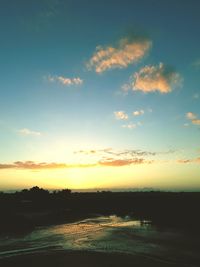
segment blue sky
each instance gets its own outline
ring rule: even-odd
[[[133,187],[150,186],[168,188],[199,189],[200,143],[200,20],[199,15],[200,5],[199,1],[158,1],[154,0],[126,1],[66,1],[62,0],[22,1],[1,1],[0,16],[1,41],[0,45],[1,51],[0,69],[1,73],[0,88],[1,95],[0,100],[0,175],[2,182],[2,188],[13,187],[24,187],[34,185],[35,181],[32,176],[37,177],[37,183],[42,186],[57,187],[69,186],[79,188],[92,188],[108,186],[113,187],[120,186]],[[99,168],[103,169],[100,179],[88,181],[85,176],[94,176],[95,171],[99,173]],[[124,184],[113,178],[117,173],[124,174]],[[75,176],[70,173],[72,169],[80,169]],[[179,181],[176,185],[172,179],[179,176]],[[138,163],[142,169],[142,173],[137,173]],[[50,163],[67,165],[53,167]],[[56,178],[58,168],[62,173]],[[95,166],[82,166],[85,164],[95,164]],[[146,178],[151,170],[151,179]],[[141,177],[135,183],[137,174]],[[144,151],[138,156],[137,150]],[[76,153],[82,149],[86,153]],[[186,174],[193,179],[187,180]],[[111,176],[110,183],[105,182]],[[41,169],[41,162],[46,164]],[[172,163],[174,172],[170,171]],[[149,164],[155,167],[150,170]],[[169,174],[166,179],[164,172]],[[125,155],[121,152],[128,151]],[[106,149],[113,151],[108,153]],[[23,181],[22,176],[27,177]]]

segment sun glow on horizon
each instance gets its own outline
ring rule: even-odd
[[[2,53],[0,64],[1,73],[0,88],[1,93],[0,104],[0,190],[7,188],[23,188],[37,185],[46,188],[112,188],[125,187],[184,188],[200,188],[200,140],[199,136],[200,118],[200,91],[199,87],[200,57],[199,52],[200,38],[198,34],[200,26],[200,1],[164,1],[152,5],[151,1],[110,0],[105,6],[102,1],[85,1],[82,9],[82,0],[72,1],[27,1],[23,0],[18,3],[3,2],[4,15],[0,16],[1,36],[4,41],[0,43]],[[56,2],[56,6],[52,6],[52,2]]]
[[[194,166],[188,165],[183,166],[185,174],[180,178],[179,174],[183,168],[178,163],[153,163],[151,164],[143,164],[128,166],[113,167],[105,166],[82,167],[68,168],[29,170],[1,170],[3,174],[1,185],[1,190],[12,189],[18,189],[29,188],[36,185],[44,188],[53,189],[61,189],[65,188],[76,189],[83,189],[114,188],[146,188],[146,187],[164,190],[176,188],[187,188],[189,174],[190,176],[190,188],[194,188],[198,186],[196,180],[198,176],[197,172],[199,168],[198,164],[197,164],[194,172]],[[171,185],[173,181],[173,188]],[[181,182],[182,187],[179,186]]]

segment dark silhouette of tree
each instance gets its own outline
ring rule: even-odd
[[[71,193],[71,190],[69,189],[62,189],[64,190],[57,191],[57,195],[64,197],[68,197]]]
[[[69,189],[57,190],[52,192],[35,186],[32,188],[13,193],[0,192],[0,232],[12,230],[17,231],[18,228],[22,230],[26,228],[30,229],[34,226],[43,225],[53,223],[61,223],[90,214],[116,214],[121,216],[133,214],[135,218],[142,220],[149,220],[157,226],[165,226],[182,227],[186,229],[195,229],[196,232],[199,228],[200,220],[199,208],[200,204],[200,192],[181,192],[183,193],[175,192],[116,192],[106,191],[74,193]]]

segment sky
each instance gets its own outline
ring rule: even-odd
[[[0,30],[1,34],[0,55],[0,190],[29,188],[36,185],[44,188],[99,189],[142,189],[200,191],[200,15],[200,2],[196,0],[131,0],[29,0],[0,0]]]

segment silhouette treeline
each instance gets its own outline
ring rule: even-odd
[[[13,193],[0,193],[0,233],[13,232],[29,231],[33,229],[37,226],[62,223],[72,221],[89,216],[93,216],[113,214],[121,216],[129,215],[141,220],[148,220],[158,227],[175,227],[190,231],[193,230],[198,231],[200,223],[200,215],[199,211],[200,203],[200,192],[157,192],[153,191],[149,192],[113,192],[109,191],[87,192],[80,192],[82,193],[73,192],[69,189],[58,190],[50,192],[36,186],[32,188]]]

